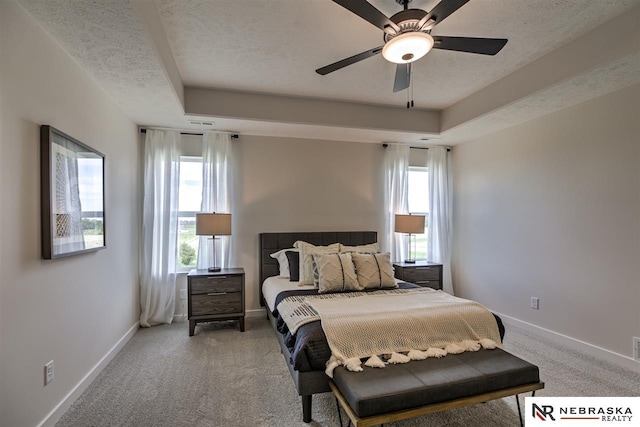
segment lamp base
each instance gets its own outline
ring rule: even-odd
[[[409,264],[416,263],[416,260],[414,259],[408,259],[403,262],[407,263],[411,263]]]
[[[209,267],[208,270],[210,272],[219,272],[221,271],[221,267]]]

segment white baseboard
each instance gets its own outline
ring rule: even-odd
[[[71,405],[86,389],[98,375],[119,352],[124,346],[133,336],[139,328],[139,322],[136,322],[120,339],[84,377],[58,404],[37,426],[42,427],[54,426],[57,422]]]
[[[521,328],[565,346],[597,358],[605,360],[625,368],[640,372],[640,362],[636,361],[632,358],[594,345],[532,324],[520,320],[497,312],[493,312],[501,318],[505,326],[512,326]]]
[[[248,318],[254,318],[261,317],[266,319],[267,318],[266,309],[264,308],[259,308],[261,309],[256,309],[246,310],[245,315]]]

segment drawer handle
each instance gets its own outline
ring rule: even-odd
[[[416,270],[430,270],[433,268],[431,267],[416,267]]]
[[[415,282],[418,284],[425,283],[429,283],[433,282],[428,280],[426,281],[419,281]]]
[[[223,279],[229,278],[226,276],[217,276],[213,277],[213,276],[211,277],[207,277],[208,280]]]
[[[216,296],[225,295],[228,293],[226,292],[215,292],[213,293],[207,293],[208,296]]]

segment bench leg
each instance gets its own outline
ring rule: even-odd
[[[522,417],[521,410],[519,402],[519,395],[517,394],[515,395],[518,411],[519,417],[520,427],[523,427],[523,422]]]
[[[339,398],[335,397],[336,406],[339,420],[339,423],[340,427],[343,427],[342,423],[341,410],[338,399]]]
[[[524,426],[522,417],[521,410],[519,402],[519,396],[517,393],[515,396],[517,404],[519,417],[520,425],[522,427]],[[535,397],[535,390],[533,390],[532,393],[532,397]]]
[[[303,418],[303,422],[308,423],[312,422],[312,395],[303,395],[301,396],[302,400]]]

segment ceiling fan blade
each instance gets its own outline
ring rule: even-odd
[[[469,0],[441,0],[425,17],[421,19],[419,27],[422,27],[427,21],[432,20],[436,23],[432,24],[435,26],[468,2]]]
[[[333,0],[333,1],[377,27],[383,30],[388,26],[393,27],[398,33],[401,29],[386,16],[371,4],[365,0]]]
[[[450,50],[488,55],[496,55],[506,44],[509,39],[478,38],[466,37],[433,36],[434,42],[433,48],[438,49]]]
[[[380,46],[375,48],[336,62],[318,69],[316,71],[318,74],[323,75],[336,71],[347,66],[363,60],[376,55],[382,51],[382,46]]]
[[[398,92],[404,90],[408,88],[410,84],[411,63],[405,63],[403,64],[398,64],[396,70],[393,92]]]

